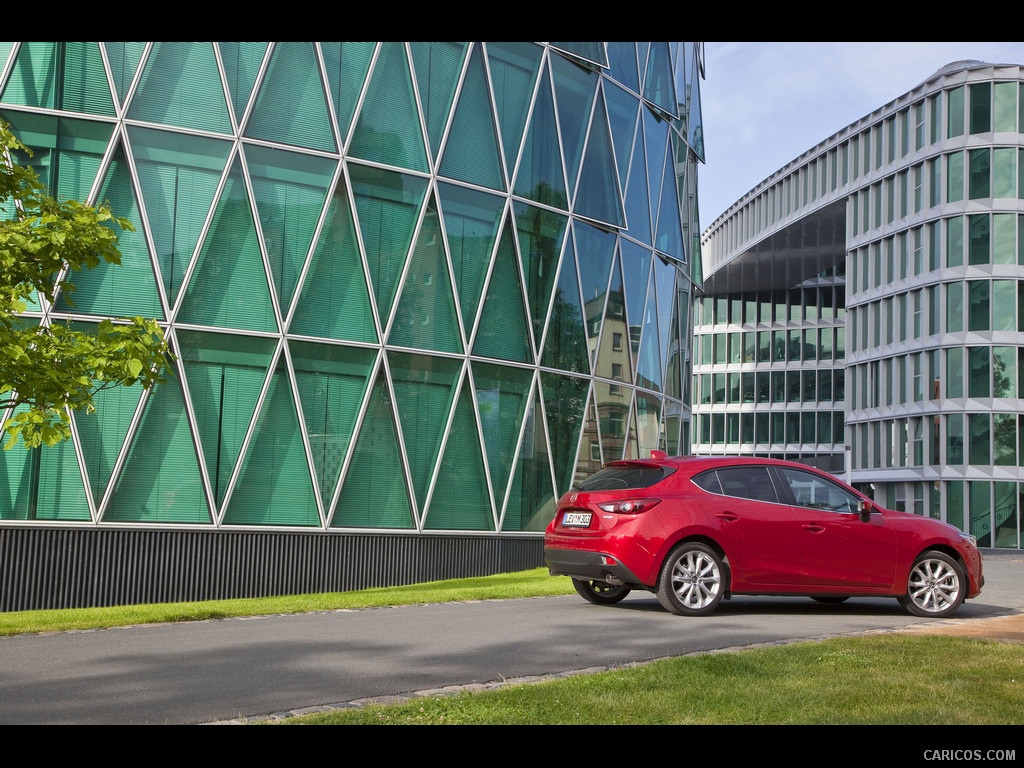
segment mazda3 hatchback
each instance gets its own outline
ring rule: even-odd
[[[936,618],[952,615],[965,599],[978,596],[983,585],[982,560],[974,538],[943,522],[884,508],[829,475],[804,465],[776,460],[717,457],[672,458],[653,450],[651,459],[612,462],[562,496],[545,537],[545,559],[551,575],[570,575],[578,594],[594,604],[612,604],[638,589],[654,592],[665,609],[680,615],[706,615],[731,595],[806,595],[822,602],[841,602],[852,596],[890,596],[914,615]]]

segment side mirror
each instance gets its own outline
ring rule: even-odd
[[[868,522],[873,508],[871,503],[863,499],[858,500],[858,513],[862,522]]]

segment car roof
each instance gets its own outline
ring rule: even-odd
[[[665,466],[674,468],[692,476],[706,470],[731,466],[754,465],[771,465],[795,468],[820,473],[817,469],[808,465],[790,461],[762,457],[740,456],[691,456],[671,457],[663,455],[645,459],[635,459],[607,462],[604,466],[644,465],[651,466]]]

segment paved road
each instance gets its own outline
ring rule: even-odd
[[[856,599],[838,606],[820,605],[805,598],[734,598],[709,617],[687,619],[667,614],[651,594],[635,593],[615,607],[595,607],[574,596],[414,606],[31,635],[0,638],[0,723],[188,723],[209,722],[362,698],[664,657],[711,649],[901,627],[925,621],[903,613],[894,600]],[[1024,609],[1024,555],[1006,552],[985,558],[987,585],[981,597],[962,606],[956,619],[989,617]]]

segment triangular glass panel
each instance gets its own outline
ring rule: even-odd
[[[637,458],[649,457],[652,450],[663,450],[664,442],[661,427],[662,400],[658,397],[637,391],[636,395],[635,412],[636,412]]]
[[[687,113],[688,131],[687,142],[701,161],[705,162],[705,149],[703,140],[702,113],[700,95],[699,78],[694,77],[690,85],[689,106]]]
[[[672,264],[659,257],[654,260],[654,271],[657,288],[659,338],[660,342],[660,361],[663,366],[670,357],[670,341],[678,341],[678,329],[673,324],[678,322],[678,312],[674,302],[676,270]],[[665,384],[666,394],[677,397],[669,392],[670,384],[666,380]]]
[[[643,95],[645,99],[653,103],[666,113],[674,117],[678,117],[678,107],[674,84],[671,58],[667,42],[652,42],[647,65]]]
[[[452,105],[467,47],[466,42],[411,42],[410,46],[420,100],[423,108],[432,156],[436,157]]]
[[[18,51],[11,74],[3,91],[0,100],[11,104],[111,116],[115,114],[109,85],[97,42],[23,42]]]
[[[223,64],[236,122],[241,123],[247,105],[250,99],[260,67],[267,51],[268,42],[239,42],[217,42]]]
[[[634,145],[627,184],[625,202],[627,219],[629,223],[629,235],[647,245],[653,245],[652,230],[651,201],[648,189],[648,175],[646,169],[646,158],[644,136],[638,129]],[[647,109],[642,109],[640,114],[647,115]]]
[[[63,293],[56,306],[67,311],[72,304],[76,311],[90,314],[153,317],[163,319],[164,315],[156,285],[156,279],[141,222],[141,217],[132,183],[130,170],[122,150],[119,146],[99,193],[99,200],[108,201],[115,216],[126,218],[135,225],[135,232],[124,230],[111,222],[106,223],[118,237],[118,247],[121,253],[121,261],[119,265],[102,262],[94,269],[69,274],[68,279],[75,285],[76,291]]]
[[[462,361],[456,359],[391,352],[388,356],[399,418],[416,498],[420,509],[424,507],[432,474],[439,457],[445,427],[451,411],[452,403],[462,367]]]
[[[249,137],[331,152],[337,151],[316,56],[312,43],[296,42],[278,42],[273,50],[265,79],[259,90],[251,117],[244,133]]]
[[[178,133],[129,126],[128,134],[164,286],[170,303],[174,304],[210,209],[231,148],[230,142]]]
[[[600,470],[602,466],[602,458],[599,425],[594,404],[593,395],[588,395],[586,407],[586,420],[584,424],[579,453],[573,477],[573,483],[579,482]]]
[[[627,439],[632,387],[595,380],[594,386],[598,422],[604,462],[617,461],[623,458]]]
[[[332,522],[332,527],[385,528],[413,528],[414,524],[407,483],[383,367],[371,392],[365,416]]]
[[[424,528],[431,530],[494,530],[494,520],[488,501],[489,497],[479,434],[474,412],[472,395],[467,384],[463,387],[455,407],[452,423],[429,506],[424,521]]]
[[[640,453],[637,435],[637,423],[635,406],[629,406],[629,420],[626,433],[623,458],[626,460],[634,460],[640,458]]]
[[[571,237],[566,245],[566,251],[563,258],[543,347],[542,366],[591,375],[583,308],[580,300],[575,253]]]
[[[623,89],[605,79],[604,88],[612,139],[614,145],[619,182],[624,186],[626,182],[630,160],[633,155],[633,146],[638,121],[640,101]]]
[[[311,155],[247,144],[244,150],[264,241],[282,312],[286,312],[291,303],[297,281],[310,249],[314,233],[337,167],[336,161]]]
[[[144,121],[230,134],[232,130],[226,101],[212,43],[190,42],[155,42],[145,65],[140,83],[128,111],[128,117]]]
[[[609,282],[609,274],[614,256],[616,241],[615,233],[608,232],[576,220],[574,226],[585,320],[592,360],[596,355],[599,335],[602,327]]]
[[[348,166],[351,178],[357,214],[367,258],[371,281],[382,326],[386,326],[424,199],[427,179],[351,163]]]
[[[543,49],[536,45],[524,42],[488,42],[486,46],[492,85],[502,139],[507,171],[512,174],[523,138],[523,134]]]
[[[605,50],[605,43],[601,42],[550,42],[549,45],[559,50],[584,61],[589,62],[602,68],[608,66],[608,57]]]
[[[514,191],[518,195],[552,207],[568,210],[568,202],[553,101],[549,76],[546,67],[541,78],[536,100],[527,133],[522,156],[514,185]]]
[[[565,156],[566,171],[569,189],[575,189],[584,142],[593,109],[593,102],[599,78],[597,74],[581,67],[560,56],[552,56],[550,60],[554,80],[560,130]]]
[[[534,339],[539,343],[546,319],[568,219],[564,216],[555,212],[520,202],[514,202],[517,232],[523,270],[526,280],[527,294],[533,323]]]
[[[585,423],[585,416],[590,383],[588,379],[558,375],[542,371],[541,376],[548,430],[551,436],[551,450],[556,483],[556,495],[568,491],[573,481],[580,435]]]
[[[224,515],[224,524],[316,526],[321,523],[284,355],[282,354],[272,378],[234,489]]]
[[[478,411],[482,427],[494,497],[500,503],[505,496],[523,422],[526,406],[530,395],[533,373],[531,369],[494,365],[473,361],[472,366]]]
[[[390,345],[446,352],[461,353],[463,349],[452,289],[436,203],[431,199],[427,204],[427,209],[411,255],[409,267],[399,299],[396,315],[388,339]]]
[[[118,100],[123,104],[145,49],[146,42],[103,42],[114,82]]]
[[[481,47],[476,46],[471,55],[440,165],[440,173],[447,177],[498,190],[505,189],[491,102]]]
[[[622,197],[616,167],[610,132],[603,98],[599,97],[598,105],[595,110],[585,156],[580,175],[580,180],[573,211],[579,215],[618,227],[625,227],[625,219],[622,207]]]
[[[525,362],[533,362],[527,318],[522,298],[522,287],[511,232],[512,223],[510,219],[505,225],[493,267],[473,350],[475,355]]]
[[[652,255],[651,251],[623,238],[621,244],[621,263],[624,280],[627,319],[633,335],[631,347],[635,357],[639,344],[639,335],[651,269]]]
[[[647,295],[646,305],[642,313],[642,318],[631,326],[642,325],[642,332],[636,357],[637,363],[637,370],[636,381],[637,386],[660,392],[662,388],[662,381],[661,358],[659,354],[659,339],[657,318],[654,275],[652,270]]]
[[[289,347],[316,475],[325,507],[331,502],[368,385],[373,363],[377,354],[376,350],[363,348],[311,343],[289,340]]]
[[[464,327],[467,337],[471,334],[479,305],[506,198],[459,186],[438,181],[437,188],[443,220]]]
[[[502,522],[502,531],[543,531],[554,515],[557,496],[553,488],[550,460],[547,447],[548,443],[539,396],[535,389],[531,396],[532,401],[526,410],[526,420],[510,491]]]
[[[372,57],[376,47],[376,42],[321,42],[320,45],[324,60],[327,75],[329,96],[333,103],[343,144],[348,134],[356,104],[363,88]]]
[[[385,164],[424,172],[428,170],[424,139],[413,93],[411,76],[403,42],[383,42],[372,72],[367,94],[357,119],[349,152],[351,156]]]
[[[665,159],[665,163],[660,205],[660,211],[657,222],[655,246],[661,251],[680,260],[684,260],[683,242],[682,238],[679,201],[676,184],[675,166],[672,155],[668,153]]]
[[[652,222],[657,221],[657,207],[660,201],[661,189],[666,157],[668,153],[668,123],[655,118],[648,108],[642,110],[645,137],[648,178],[648,187],[650,191],[651,217]],[[668,181],[674,184],[674,178]]]
[[[102,518],[106,522],[210,523],[212,519],[203,488],[194,446],[187,419],[182,418],[185,408],[179,381],[168,375],[168,381],[156,387],[150,395],[108,508]]]
[[[226,183],[183,300],[178,320],[185,323],[271,332],[278,330],[251,208],[237,158]]]
[[[267,374],[276,343],[274,339],[198,332],[179,329],[177,333],[183,375],[187,382],[210,483],[218,507],[222,502]]]
[[[639,93],[639,84],[637,66],[636,42],[608,42],[609,74],[615,80],[635,92]]]
[[[615,381],[630,382],[633,378],[633,371],[630,358],[630,348],[633,329],[627,322],[627,318],[622,278],[617,256],[612,269],[612,277],[608,292],[608,297],[601,326],[601,339],[594,371],[597,376]],[[640,328],[636,327],[636,333],[639,334]]]
[[[304,335],[354,341],[377,342],[377,336],[344,178],[339,180],[330,202],[326,220],[318,241],[290,327],[290,332]]]

